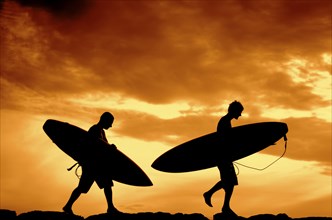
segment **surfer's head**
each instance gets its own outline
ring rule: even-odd
[[[237,101],[232,102],[229,106],[228,111],[228,112],[233,118],[237,119],[241,116],[242,112],[244,109],[243,105],[239,102]]]
[[[108,129],[110,126],[111,128],[114,121],[114,117],[111,113],[107,112],[105,112],[101,115],[99,123],[104,129]]]

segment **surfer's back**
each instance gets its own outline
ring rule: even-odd
[[[106,142],[108,142],[106,138],[105,132],[104,131],[102,127],[97,124],[96,124],[92,126],[88,131],[89,134],[94,137],[99,138]]]
[[[227,117],[227,115],[223,116],[219,121],[217,127],[217,132],[224,133],[228,131],[232,128],[231,124],[231,120]]]

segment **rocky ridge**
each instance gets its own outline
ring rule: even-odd
[[[67,214],[63,212],[47,211],[33,211],[25,213],[17,214],[15,211],[9,210],[0,209],[0,219],[3,220],[210,220],[203,215],[198,213],[188,214],[179,213],[173,214],[162,212],[127,213],[112,214],[99,214],[90,216],[86,218],[77,215],[73,215]],[[247,218],[239,216],[235,217],[224,216],[220,213],[218,213],[214,216],[214,220],[332,220],[332,217],[314,217],[292,218],[285,214],[280,214],[276,215],[270,214],[263,214],[252,216]]]

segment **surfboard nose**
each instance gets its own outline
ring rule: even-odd
[[[286,123],[281,123],[281,131],[284,135],[285,134],[288,132],[288,127]]]
[[[44,123],[43,128],[44,132],[52,139],[52,137],[53,137],[58,133],[59,123],[58,121],[51,119],[49,119]]]

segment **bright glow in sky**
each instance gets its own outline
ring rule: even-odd
[[[294,82],[303,84],[310,87],[313,93],[318,95],[326,100],[331,100],[331,87],[332,83],[331,78],[331,74],[327,71],[320,71],[315,68],[317,68],[314,63],[308,62],[310,61],[297,59],[293,59],[287,63],[288,72]],[[328,61],[328,57],[332,56],[327,54],[322,54],[322,62],[331,65]]]
[[[104,96],[100,98],[96,98],[95,96],[90,95],[87,97],[76,99],[68,100],[76,104],[92,107],[105,108],[110,106],[114,109],[121,110],[126,110],[144,112],[153,115],[162,119],[167,119],[176,118],[182,116],[184,111],[199,111],[199,108],[190,106],[187,103],[183,102],[164,104],[152,104],[135,99],[129,98],[129,99],[119,96],[121,95]]]

